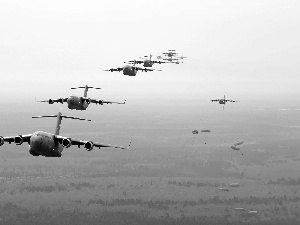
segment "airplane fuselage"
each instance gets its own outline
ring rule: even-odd
[[[223,99],[220,99],[219,102],[219,104],[225,104],[227,102]]]
[[[82,110],[86,110],[89,104],[81,97],[75,96],[70,96],[67,101],[68,107],[69,109]]]
[[[125,75],[132,76],[136,76],[137,72],[132,66],[127,65],[127,67],[126,65],[123,69],[123,74]]]
[[[47,157],[61,157],[61,153],[63,150],[63,145],[61,144],[56,140],[54,135],[46,132],[40,131],[36,131],[38,132],[33,133],[30,139],[30,144],[29,142],[30,149],[29,151],[31,155],[35,156],[39,156],[39,155]]]
[[[144,63],[143,66],[146,67],[152,67],[153,63],[148,59],[147,59],[143,61],[145,62]]]

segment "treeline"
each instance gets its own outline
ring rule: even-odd
[[[188,187],[194,186],[199,187],[208,186],[215,187],[219,187],[221,185],[225,186],[224,185],[226,184],[211,183],[197,182],[197,183],[190,181],[178,182],[180,181],[168,181],[168,184],[173,185]]]
[[[0,225],[41,225],[39,224],[47,225],[54,224],[67,225],[71,224],[76,225],[83,224],[96,225],[100,224],[113,225],[117,224],[120,225],[129,225],[127,224],[136,225],[150,225],[154,224],[159,225],[224,225],[240,225],[241,221],[231,221],[228,216],[197,216],[189,217],[182,215],[177,218],[170,217],[168,214],[160,217],[153,217],[143,212],[109,211],[99,212],[97,213],[83,212],[77,209],[71,210],[67,210],[60,208],[53,210],[41,206],[39,210],[32,212],[23,209],[13,204],[9,204],[9,206],[5,205],[0,207],[1,209],[0,215],[1,215]],[[294,225],[299,224],[299,221],[289,218],[285,219],[273,218],[267,221],[255,220],[248,220],[247,225],[280,225],[285,224]]]
[[[21,192],[25,191],[30,192],[44,192],[48,193],[58,191],[69,191],[73,189],[78,190],[82,189],[83,188],[94,188],[95,186],[95,185],[88,182],[82,182],[78,183],[72,183],[69,185],[64,185],[57,183],[54,185],[39,186],[25,185],[23,182],[20,189]]]
[[[285,202],[300,202],[300,197],[289,197],[285,196],[277,197],[264,197],[260,198],[253,196],[242,198],[236,197],[228,199],[220,199],[219,196],[215,196],[206,200],[201,198],[197,201],[189,200],[180,201],[168,200],[144,201],[140,199],[114,199],[110,201],[98,199],[99,200],[91,199],[89,200],[88,205],[93,204],[98,204],[109,207],[120,206],[134,205],[141,206],[147,206],[151,208],[161,209],[168,210],[170,206],[180,205],[182,207],[193,206],[198,206],[210,204],[222,205],[229,205],[238,204],[242,205],[257,204],[276,204],[281,205]]]
[[[296,180],[292,178],[289,177],[288,179],[284,178],[280,178],[274,181],[273,180],[269,180],[267,184],[278,184],[293,185],[300,185],[300,178]]]

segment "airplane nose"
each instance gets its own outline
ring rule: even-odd
[[[32,135],[30,139],[30,148],[33,150],[38,152],[40,147],[39,147],[42,143],[42,138],[36,135]]]

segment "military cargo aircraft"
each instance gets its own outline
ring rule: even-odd
[[[149,56],[144,56],[144,59],[142,60],[135,60],[129,61],[129,63],[142,64],[143,64],[144,67],[152,67],[154,63],[155,64],[158,64],[167,63],[163,61],[158,60],[160,61],[152,60],[152,55],[150,54],[149,60],[147,57]]]
[[[85,88],[84,89],[84,96],[82,97],[72,95],[68,97],[56,99],[52,99],[40,101],[37,102],[48,102],[49,104],[58,103],[62,103],[67,102],[68,106],[69,109],[74,110],[72,109],[79,110],[86,110],[90,103],[101,104],[99,105],[108,104],[114,104],[112,103],[121,104],[125,104],[126,100],[123,102],[114,102],[101,100],[93,99],[88,98],[87,95],[88,89],[92,88],[95,89],[102,89],[100,88],[96,88],[85,85],[84,87],[72,88],[71,89]]]
[[[226,103],[227,102],[239,102],[234,100],[229,100],[225,98],[225,94],[223,99],[219,99],[209,100],[212,102],[219,102],[219,104],[223,104],[223,109],[224,111],[224,107]]]
[[[144,68],[136,67],[134,62],[133,66],[129,65],[127,65],[123,67],[113,68],[105,70],[103,71],[108,71],[112,72],[116,71],[121,72],[122,70],[124,75],[132,76],[136,76],[137,72],[138,71],[140,70],[144,72],[152,71],[157,70],[155,71],[160,71],[162,70],[158,70],[149,68]]]
[[[177,50],[167,50],[167,52],[161,53],[164,55],[170,58],[171,58],[178,55],[179,54],[175,51]]]
[[[5,137],[0,136],[0,147],[7,141],[10,145],[13,141],[17,145],[21,145],[22,143],[27,142],[30,148],[29,153],[34,156],[55,157],[61,157],[62,155],[63,147],[68,148],[72,145],[77,145],[79,148],[82,144],[87,151],[91,151],[95,147],[101,148],[102,147],[110,147],[123,149],[127,149],[131,146],[126,147],[107,144],[100,143],[96,142],[81,140],[68,137],[60,136],[59,134],[61,122],[62,118],[76,119],[81,120],[87,120],[85,119],[67,116],[62,115],[60,111],[57,115],[31,117],[34,118],[53,117],[57,117],[56,129],[54,134],[49,133],[41,131],[37,131],[31,134],[11,136]]]

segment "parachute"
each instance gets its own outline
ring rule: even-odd
[[[233,144],[236,146],[244,144],[244,141],[237,141]]]
[[[203,133],[207,133],[212,132],[208,129],[204,129],[200,131]],[[199,131],[197,130],[193,130],[192,133],[195,134],[199,134]],[[207,139],[206,135],[204,135],[205,145],[207,143],[206,139]],[[194,139],[193,142],[194,144]]]
[[[203,129],[205,130],[201,130],[201,132],[210,132],[210,130],[208,129]]]
[[[234,145],[230,147],[234,150],[238,150],[237,151],[241,149],[239,148]]]

